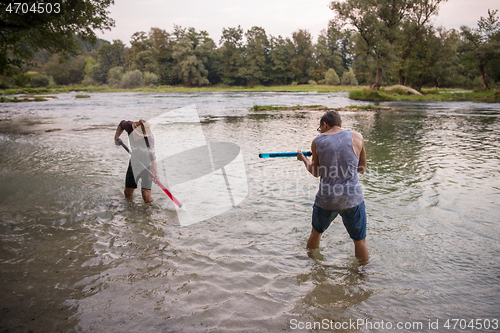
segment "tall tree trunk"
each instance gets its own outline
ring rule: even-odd
[[[405,85],[406,81],[406,77],[403,75],[403,71],[400,69],[398,73],[398,80],[400,85]]]
[[[479,69],[480,74],[482,82],[482,87],[485,89],[489,89],[489,88],[485,71],[484,70],[484,65],[480,64]]]
[[[421,73],[419,77],[418,84],[417,92],[418,90],[421,94],[422,91],[423,81],[423,74]]]
[[[381,86],[382,82],[383,69],[381,66],[377,66],[376,75],[375,81],[373,86],[372,87],[373,90],[379,90]]]

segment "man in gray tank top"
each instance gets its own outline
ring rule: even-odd
[[[321,236],[335,218],[340,214],[344,225],[354,243],[356,257],[365,263],[368,259],[369,254],[366,242],[366,217],[363,193],[358,180],[358,174],[364,173],[367,167],[366,153],[363,136],[358,132],[341,129],[341,116],[335,111],[329,111],[322,116],[318,130],[321,134],[316,137],[311,143],[312,157],[311,161],[299,151],[297,156],[298,160],[303,161],[306,168],[314,177],[320,177],[320,183],[313,207],[311,234],[307,243],[307,249],[314,249],[319,247]]]

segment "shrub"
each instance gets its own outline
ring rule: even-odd
[[[121,88],[128,89],[139,87],[143,86],[143,76],[142,72],[138,70],[133,70],[135,71],[130,71],[125,73],[121,81]]]
[[[42,87],[47,87],[49,84],[49,79],[47,75],[45,74],[36,74],[31,77],[31,86],[35,88]]]
[[[40,73],[42,74],[37,74],[32,76],[31,79],[31,85],[33,88],[44,87],[52,86],[55,84],[53,78],[44,73]]]
[[[358,86],[358,82],[354,73],[355,72],[349,71],[347,71],[343,73],[342,80],[342,85]]]
[[[144,75],[143,81],[145,86],[156,86],[158,83],[159,79],[157,75],[153,73],[149,72],[145,72]]]
[[[84,69],[88,60],[82,55],[60,62],[61,58],[57,55],[55,55],[43,66],[41,71],[50,77],[53,77],[54,81],[59,85],[67,85],[76,83],[80,83],[84,79],[85,73]]]
[[[14,86],[15,85],[13,77],[5,76],[0,76],[0,89],[8,89]]]
[[[106,83],[106,77],[107,73],[104,71],[104,67],[95,61],[92,57],[88,57],[86,65],[84,71],[86,75],[93,79],[93,81],[97,83],[98,84],[102,84]]]
[[[482,85],[482,81],[481,77],[476,77],[472,82],[472,84],[473,88],[478,89],[484,89]],[[496,85],[494,81],[495,80],[489,79],[487,83],[490,89],[493,87],[497,86]]]
[[[97,85],[97,82],[88,75],[85,75],[85,76],[81,84],[84,86],[93,86]]]
[[[318,83],[314,80],[309,80],[308,83],[310,85],[318,85]]]
[[[21,74],[14,75],[14,82],[15,86],[20,87],[25,87],[29,85],[31,79],[30,76],[24,73],[19,73]]]
[[[331,68],[324,74],[325,78],[325,83],[328,85],[338,85],[340,84],[340,80],[337,74],[334,69]]]
[[[122,79],[124,75],[124,71],[123,67],[119,66],[110,69],[107,76],[107,82],[110,87],[114,87],[115,88],[120,86],[121,84]]]

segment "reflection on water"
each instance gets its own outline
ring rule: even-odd
[[[348,309],[355,308],[360,305],[372,295],[373,291],[368,285],[370,265],[361,266],[356,259],[342,261],[337,263],[333,262],[327,262],[325,257],[321,252],[316,250],[309,253],[309,257],[313,260],[309,271],[297,277],[298,283],[304,283],[310,281],[314,287],[303,297],[294,310],[295,318],[306,318],[314,322],[322,322],[324,319],[337,321],[341,321],[349,318]]]
[[[350,104],[345,94],[237,93],[156,94],[128,93],[123,94],[95,94],[89,99],[74,99],[74,94],[60,95],[58,99],[36,104],[0,104],[0,178],[0,280],[2,331],[97,331],[126,332],[148,331],[183,332],[228,331],[292,331],[291,321],[360,320],[399,322],[457,318],[498,318],[500,270],[499,257],[500,170],[499,145],[499,104],[449,103],[394,103],[395,111],[369,112],[342,112],[344,126],[361,132],[365,138],[369,171],[361,177],[368,216],[368,244],[371,254],[370,264],[361,267],[353,255],[353,246],[338,218],[323,236],[321,248],[310,253],[304,249],[310,230],[311,208],[318,182],[294,159],[258,159],[259,152],[308,150],[322,111],[249,112],[252,105],[326,105],[334,108]],[[189,227],[179,227],[172,202],[157,188],[153,188],[154,205],[144,204],[139,196],[129,202],[122,195],[128,156],[113,144],[113,134],[120,120],[150,119],[167,111],[194,103],[201,114],[204,134],[208,142],[231,142],[242,148],[250,194],[239,206],[221,215]]]

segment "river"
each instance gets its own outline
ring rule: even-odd
[[[258,159],[259,152],[309,150],[323,111],[250,111],[252,105],[321,105],[337,107],[364,103],[349,100],[346,93],[286,93],[204,92],[196,93],[114,93],[92,94],[90,98],[75,98],[76,93],[61,94],[45,102],[0,103],[0,311],[0,330],[11,332],[212,332],[350,331],[461,331],[500,331],[500,104],[457,102],[383,103],[395,109],[378,111],[342,111],[343,126],[364,134],[369,170],[361,177],[368,219],[367,241],[371,260],[363,266],[353,257],[353,246],[339,217],[324,234],[319,249],[308,253],[305,247],[310,231],[312,205],[318,182],[295,158]],[[113,143],[113,135],[120,120],[148,119],[195,104],[207,142],[231,142],[241,147],[249,194],[235,207],[210,219],[181,227],[168,198],[159,188],[153,188],[154,204],[144,204],[138,192],[132,201],[124,198],[123,191],[128,154]]]

